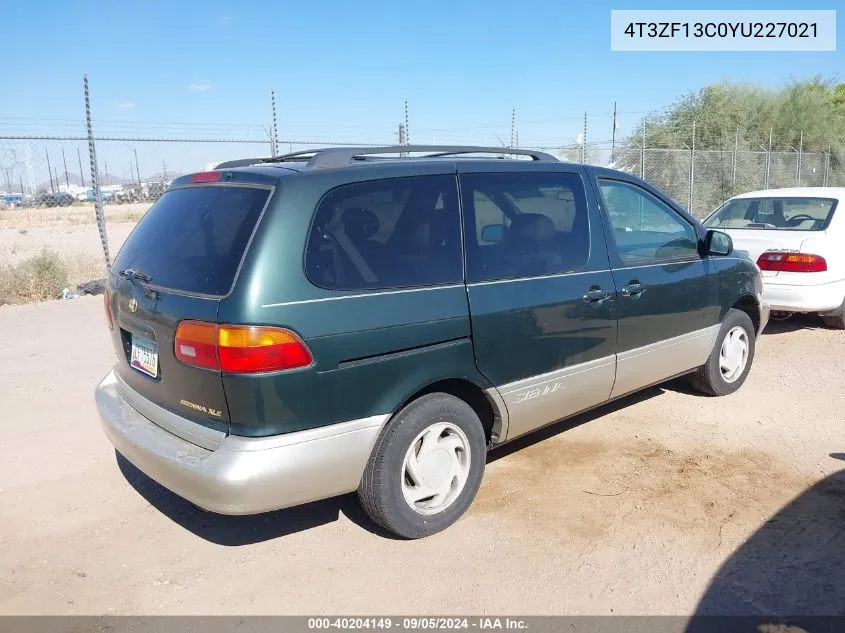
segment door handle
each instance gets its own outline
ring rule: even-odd
[[[590,303],[599,303],[605,300],[610,298],[610,292],[600,289],[593,289],[586,292],[583,296],[583,301]]]
[[[633,283],[628,285],[624,286],[619,290],[622,296],[635,298],[640,296],[646,291],[646,287],[639,283]]]

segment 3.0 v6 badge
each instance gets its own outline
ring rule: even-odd
[[[210,408],[190,402],[185,399],[180,400],[180,404],[187,407],[212,416],[215,417],[221,417],[223,411]]]

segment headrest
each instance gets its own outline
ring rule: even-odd
[[[539,242],[547,241],[553,238],[555,233],[555,226],[552,220],[547,216],[540,214],[530,213],[526,213],[516,216],[512,221],[508,230],[508,234],[512,239],[516,239]]]
[[[341,220],[345,233],[351,238],[367,239],[373,236],[379,231],[380,225],[378,218],[374,213],[364,208],[353,207],[345,209],[342,213]]]

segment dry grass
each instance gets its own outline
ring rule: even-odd
[[[0,269],[0,304],[13,303],[24,303],[58,298],[68,283],[69,275],[67,266],[56,252],[45,249],[39,254],[24,260],[17,265],[3,265]]]
[[[36,228],[51,228],[56,229],[96,223],[95,214],[93,204],[84,203],[68,207],[15,209],[0,209],[0,229],[9,229],[26,230]],[[149,208],[153,204],[148,202],[117,205],[104,205],[103,210],[108,223],[131,222],[137,222]]]
[[[81,283],[102,278],[105,273],[103,259],[87,255],[75,255],[68,257],[63,257],[56,252],[45,248],[38,254],[25,259],[16,265],[0,264],[0,305],[9,304],[20,304],[57,299],[61,297],[64,288],[68,288],[75,292],[76,286]]]

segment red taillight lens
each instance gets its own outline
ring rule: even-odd
[[[296,335],[286,329],[254,326],[220,326],[218,330],[218,339],[221,370],[225,372],[240,373],[252,373],[284,370],[305,367],[312,364],[313,360],[309,350]]]
[[[113,319],[111,311],[110,303],[110,299],[107,291],[104,291],[104,306],[106,317],[107,323],[109,330],[113,330]]]
[[[794,253],[774,251],[765,251],[758,259],[757,264],[760,269],[765,271],[788,272],[823,272],[827,270],[826,260],[821,256],[812,254]]]
[[[191,183],[202,183],[217,182],[222,179],[222,172],[218,171],[210,171],[208,172],[204,172],[196,173],[191,176]]]
[[[280,327],[222,325],[193,321],[183,321],[177,328],[175,343],[175,356],[185,364],[232,373],[255,373],[279,371],[307,367],[313,363],[313,357],[304,342],[294,333]]]

